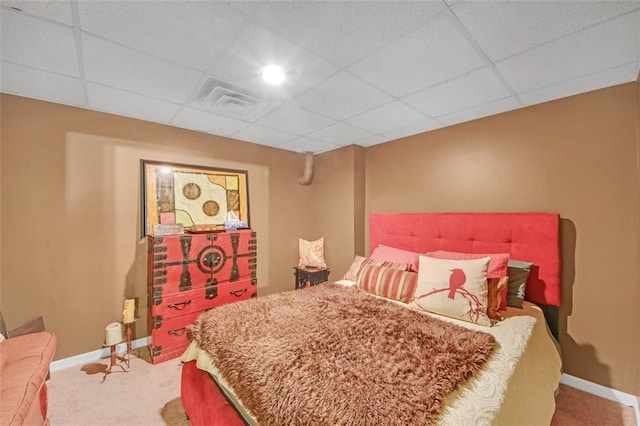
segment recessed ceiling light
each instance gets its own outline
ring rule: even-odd
[[[268,65],[262,69],[260,73],[263,79],[267,84],[274,85],[278,85],[283,83],[286,77],[284,70],[280,66],[274,65]]]

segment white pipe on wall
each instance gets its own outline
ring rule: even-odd
[[[307,151],[305,154],[305,160],[303,172],[299,179],[299,183],[302,185],[310,185],[313,180],[313,164],[314,156],[313,152]]]

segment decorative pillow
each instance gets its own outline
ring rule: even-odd
[[[394,262],[397,263],[405,263],[411,266],[410,270],[416,272],[418,271],[419,253],[383,245],[380,245],[374,249],[369,258]]]
[[[404,270],[372,265],[364,265],[358,277],[356,285],[359,288],[370,293],[407,303],[411,301],[414,295],[416,287],[418,274]]]
[[[357,274],[363,262],[367,258],[357,255],[356,255],[351,265],[345,274],[342,278],[342,280],[357,281]]]
[[[358,277],[364,267],[368,265],[378,266],[405,271],[410,271],[411,267],[408,263],[398,263],[391,261],[384,260],[378,259],[373,259],[369,257],[364,260],[357,274]]]
[[[418,282],[414,298],[410,305],[416,308],[452,317],[485,326],[490,326],[491,322],[487,315],[487,270],[491,257],[463,260],[439,259],[420,255],[419,262]]]
[[[506,305],[508,306],[522,309],[522,303],[524,300],[527,281],[534,263],[516,260],[509,260],[508,265],[508,274],[509,276],[507,293],[506,298]]]
[[[436,251],[432,252],[426,253],[427,256],[435,258],[456,260],[475,259],[486,257],[491,257],[487,272],[487,278],[499,278],[508,276],[508,262],[510,257],[510,253],[489,253],[485,254],[467,253],[443,251]]]
[[[345,280],[357,281],[359,275],[363,268],[367,265],[382,266],[386,267],[406,271],[410,271],[411,265],[404,263],[399,263],[378,259],[366,258],[356,255],[351,265],[345,274],[342,279]]]
[[[299,238],[299,263],[298,267],[306,267],[327,268],[324,257],[324,237],[314,241],[309,241]]]
[[[503,277],[499,278],[487,278],[487,284],[488,288],[487,293],[488,304],[487,309],[487,315],[491,320],[501,321],[505,318],[499,312],[502,308],[503,303],[506,301],[506,296],[509,277]]]

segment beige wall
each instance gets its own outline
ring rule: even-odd
[[[2,308],[2,260],[1,262],[2,257],[1,244],[0,245],[0,313]],[[2,187],[2,175],[0,169],[0,224],[2,223],[2,193],[1,189]],[[2,138],[0,134],[0,166],[2,161],[1,159],[2,157]],[[2,240],[2,228],[0,225],[0,241]],[[2,106],[0,102],[0,115]],[[0,127],[2,122],[0,119]]]
[[[249,171],[252,227],[259,233],[259,290],[261,295],[287,290],[293,287],[292,267],[297,262],[297,239],[326,237],[326,256],[334,279],[339,279],[355,254],[368,254],[366,214],[376,211],[551,211],[561,213],[564,303],[561,314],[561,340],[567,373],[630,393],[640,394],[640,274],[637,261],[640,256],[639,97],[639,84],[627,84],[483,119],[365,149],[351,146],[316,156],[314,183],[308,187],[297,184],[305,160],[298,154],[141,121],[11,96],[2,94],[0,207],[1,233],[0,305],[10,326],[38,314],[44,314],[47,326],[58,334],[60,343],[57,359],[99,348],[106,323],[119,319],[123,297],[145,297],[145,246],[139,242],[139,162],[141,158],[245,169]],[[138,336],[146,335],[144,321],[139,321]]]
[[[486,118],[372,147],[366,151],[366,194],[367,212],[444,211],[541,211],[558,212],[561,216],[563,303],[561,310],[560,339],[567,373],[630,393],[638,394],[640,327],[639,293],[640,279],[638,268],[639,250],[637,142],[636,128],[638,101],[636,83],[630,83]]]
[[[311,205],[312,188],[299,185],[298,179],[304,164],[302,155],[290,152],[121,117],[2,94],[1,217],[2,268],[1,273],[2,311],[10,327],[36,315],[44,315],[46,326],[57,334],[59,341],[57,359],[93,350],[101,346],[106,324],[121,319],[122,301],[125,297],[140,297],[143,318],[137,322],[138,336],[146,336],[146,240],[138,240],[140,221],[140,158],[248,170],[252,227],[258,232],[258,293],[263,295],[293,288],[292,266],[297,263],[297,238],[310,228],[313,219],[291,206]]]
[[[312,187],[312,203],[307,206],[300,206],[300,211],[306,211],[312,214],[313,220],[313,225],[307,239],[315,239],[325,236],[325,255],[327,263],[331,270],[330,279],[339,280],[344,274],[350,265],[355,252],[359,254],[362,250],[364,223],[365,223],[363,182],[364,178],[364,148],[352,145],[315,156],[315,172]]]
[[[636,210],[636,215],[638,223],[638,228],[640,228],[640,72],[636,81],[636,164],[636,175],[637,179],[636,184],[637,203]],[[637,350],[636,357],[637,372],[636,387],[636,393],[639,405],[640,407],[640,349]],[[640,282],[636,289],[636,299],[640,307]],[[640,329],[640,315],[637,315],[638,329]],[[638,252],[640,252],[640,238],[638,238]]]

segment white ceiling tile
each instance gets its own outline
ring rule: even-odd
[[[450,20],[447,15],[441,15],[426,26],[366,57],[349,68],[355,74],[374,85],[396,96],[402,96],[440,83],[484,65],[484,60]]]
[[[48,72],[25,67],[18,65],[2,61],[0,74],[1,76],[0,91],[21,96],[39,99],[64,104],[79,106],[85,105],[81,81],[77,78],[70,77]]]
[[[354,144],[365,147],[367,147],[383,143],[390,141],[391,140],[387,137],[380,135],[374,135],[359,140],[354,142]]]
[[[333,124],[334,120],[319,115],[315,113],[304,110],[296,106],[286,104],[256,122],[265,126],[301,135],[315,131]]]
[[[403,101],[421,111],[433,117],[439,116],[465,109],[509,96],[511,93],[504,84],[491,69],[485,67],[458,78],[414,94],[404,97]]]
[[[0,54],[3,60],[45,70],[72,76],[79,76],[79,70],[74,35],[71,29],[58,24],[45,22],[25,15],[18,12],[13,12],[4,10],[1,19],[2,24],[0,29],[1,37],[1,47]]]
[[[18,1],[8,0],[2,0],[2,6],[19,9],[23,12],[67,25],[72,25],[71,2],[59,0],[53,1],[45,1],[23,0]]]
[[[354,127],[344,123],[337,123],[331,126],[309,134],[309,137],[334,145],[348,145],[352,143],[356,140],[359,140],[365,137],[373,135],[371,133],[356,127]]]
[[[317,2],[256,2],[257,6],[250,11],[257,21],[283,37],[293,40],[300,46],[337,65],[346,66],[407,33],[427,24],[430,19],[443,10],[443,5],[440,1],[418,2],[359,2],[355,1],[343,2]]]
[[[346,72],[340,71],[318,86],[305,93],[296,100],[300,105],[308,109],[339,120],[346,119],[389,102],[394,99]]]
[[[222,136],[230,136],[247,126],[249,124],[242,121],[229,118],[192,108],[183,108],[172,121],[172,125]]]
[[[232,10],[223,2],[182,1],[178,2],[171,1],[150,3],[146,2],[116,1],[85,2],[81,0],[78,4],[82,30],[122,44],[196,69],[205,70],[230,42],[244,21],[242,17]]]
[[[477,119],[488,116],[497,114],[508,111],[517,109],[521,107],[519,101],[513,97],[506,98],[490,102],[486,104],[473,107],[466,110],[457,112],[440,117],[437,119],[447,125],[452,125]]]
[[[2,61],[0,73],[0,91],[30,98],[40,99],[67,105],[84,106],[85,102],[80,79],[25,67],[7,62]]]
[[[297,152],[312,152],[317,154],[335,149],[339,147],[338,145],[334,145],[319,141],[306,137],[300,137],[277,147],[280,148],[285,149]]]
[[[531,91],[535,89],[555,84],[628,63],[630,58],[635,57],[640,49],[640,11],[637,11],[555,41],[530,50],[497,63],[496,66],[511,86],[519,93]]]
[[[421,113],[398,101],[395,101],[345,121],[353,125],[370,131],[374,133],[380,133],[412,124],[423,121],[429,117]]]
[[[493,60],[501,59],[605,20],[639,7],[640,3],[636,1],[500,1],[491,2],[487,1],[478,2],[470,1],[453,8],[455,14],[486,54]]]
[[[185,101],[203,77],[202,73],[178,66],[168,62],[89,36],[83,35],[82,42],[85,66],[85,72],[87,80],[145,95],[180,103]]]
[[[297,137],[295,134],[269,128],[257,125],[251,125],[243,129],[233,135],[233,138],[260,144],[271,146],[278,146]]]
[[[238,38],[224,54],[219,56],[211,68],[211,73],[217,77],[246,89],[267,97],[292,98],[322,81],[337,71],[337,68],[298,47],[293,43],[270,32],[257,25],[253,24],[247,26],[241,33]],[[287,76],[285,82],[279,86],[269,86],[262,81],[259,74],[261,69],[270,64],[280,65],[285,71]]]
[[[95,109],[117,114],[155,122],[167,123],[178,110],[180,105],[167,102],[100,85],[92,83],[88,83],[87,88],[89,107]]]
[[[261,1],[230,1],[228,3],[229,7],[235,10],[240,13],[244,16],[250,16],[260,5]]]
[[[427,120],[407,126],[387,131],[382,134],[392,140],[397,139],[404,137],[422,133],[437,129],[443,127],[443,125],[437,121],[433,119],[427,119]]]
[[[519,96],[525,104],[530,105],[553,100],[577,94],[625,83],[635,81],[638,74],[635,62],[590,75],[565,82],[524,93]]]

